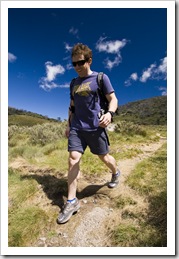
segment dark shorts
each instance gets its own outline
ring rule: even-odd
[[[99,155],[103,155],[108,153],[109,151],[109,142],[107,134],[105,130],[106,129],[100,128],[98,130],[94,131],[85,131],[71,130],[70,133],[68,140],[68,151],[77,151],[83,154],[85,150],[87,147],[88,146],[93,154]]]

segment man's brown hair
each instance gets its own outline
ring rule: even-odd
[[[89,60],[87,59],[92,58],[92,51],[88,46],[81,43],[79,43],[75,45],[72,49],[71,58],[74,56],[79,55],[84,55],[85,60]]]

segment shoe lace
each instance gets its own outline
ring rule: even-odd
[[[71,206],[71,203],[67,202],[64,207],[63,213],[65,213],[69,211]]]

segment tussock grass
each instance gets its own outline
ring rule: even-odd
[[[9,229],[8,227],[9,239],[9,246],[26,246],[27,244],[35,239],[42,229],[48,217],[44,211],[36,207],[26,207],[26,201],[37,192],[37,185],[36,181],[32,179],[28,180],[26,179],[22,180],[21,174],[18,170],[14,170],[10,167],[9,172],[8,182],[9,188],[9,216],[8,221]]]
[[[116,203],[117,208],[120,208],[121,209],[128,205],[136,205],[137,203],[134,199],[128,196],[129,197],[127,197],[120,195],[117,200]]]
[[[24,172],[23,167],[16,170],[9,168],[9,246],[30,246],[43,232],[43,230],[49,222],[49,217],[51,217],[53,212],[46,208],[38,207],[30,202],[38,192],[40,186],[48,199],[58,206],[63,204],[63,195],[67,193],[67,180],[66,176],[68,168],[68,163],[67,140],[64,136],[64,125],[55,124],[50,126],[44,124],[39,126],[27,127],[9,126],[9,161],[12,162],[19,158],[23,158],[31,168],[28,176],[28,166]],[[166,146],[161,151],[151,158],[141,163],[127,180],[126,184],[135,190],[140,195],[147,199],[150,205],[148,213],[141,212],[139,208],[135,209],[138,205],[137,201],[129,194],[127,197],[122,195],[115,200],[117,209],[122,210],[121,215],[122,220],[121,224],[112,231],[113,246],[166,246],[166,175]],[[109,136],[111,144],[111,154],[118,160],[120,159],[133,158],[142,152],[137,146],[138,144],[156,142],[159,138],[158,133],[165,137],[166,131],[166,127],[157,127],[145,126],[144,129],[148,134],[132,134],[117,132],[109,132]],[[104,164],[87,148],[81,162],[81,171],[87,176],[99,176],[108,170]],[[53,235],[53,229],[50,235]]]
[[[122,147],[119,149],[116,144],[116,148],[114,145],[113,147],[110,152],[110,153],[116,160],[123,159],[128,159],[133,158],[144,152],[139,149],[135,148],[130,148]]]
[[[39,207],[27,207],[29,208],[24,207],[20,207],[9,214],[9,244],[7,244],[11,247],[18,247],[29,246],[26,244],[29,244],[33,242],[41,232],[46,224],[47,224],[48,218],[47,214],[43,210],[38,208]]]
[[[21,206],[23,202],[24,202],[37,191],[37,186],[36,182],[32,179],[30,181],[26,180],[22,180],[21,173],[17,170],[15,170],[11,168],[9,168],[8,173],[8,178],[9,196],[9,207],[10,211],[13,211],[15,208],[15,210]]]
[[[99,156],[92,154],[89,149],[90,148],[87,148],[84,155],[83,156],[81,162],[81,170],[84,174],[85,175],[89,176],[91,175],[95,176],[99,176],[101,175],[108,170],[104,164],[98,157]]]
[[[129,177],[127,181],[127,184],[132,188],[136,190],[142,195],[149,195],[147,196],[156,195],[158,191],[159,192],[166,190],[166,183],[167,179],[166,174],[167,164],[166,143],[154,156],[147,159],[138,164],[133,172]]]
[[[114,242],[113,243],[114,246],[131,247],[157,247],[166,246],[166,239],[163,244],[161,241],[163,238],[163,234],[158,232],[155,228],[152,228],[148,225],[143,225],[143,227],[142,228],[136,225],[131,222],[130,223],[128,222],[129,223],[119,225],[115,232],[114,236],[113,237]]]
[[[112,240],[113,245],[117,246],[146,247],[154,247],[158,246],[160,247],[167,246],[167,175],[166,168],[167,170],[167,161],[166,144],[164,144],[161,149],[156,152],[154,156],[150,157],[138,164],[132,173],[131,173],[125,183],[133,189],[146,200],[148,204],[148,208],[144,211],[139,211],[138,204],[133,201],[132,197],[125,198],[121,196],[116,199],[116,206],[122,209],[121,215],[122,219],[121,223],[112,231]]]

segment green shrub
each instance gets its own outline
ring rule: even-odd
[[[116,133],[120,133],[131,136],[138,135],[142,135],[140,136],[146,137],[147,135],[147,133],[145,129],[141,126],[133,123],[134,122],[121,121],[116,124],[115,131]]]
[[[30,137],[29,142],[36,145],[39,144],[42,146],[44,146],[44,145],[55,141],[60,139],[64,137],[64,126],[60,124],[45,123],[47,124],[33,126],[31,129],[30,133]]]

